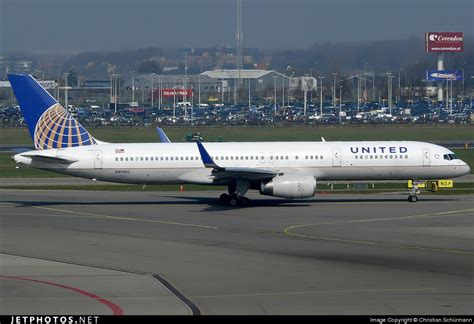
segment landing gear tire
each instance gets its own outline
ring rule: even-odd
[[[219,201],[225,203],[229,202],[230,196],[228,194],[224,193],[220,195]]]
[[[415,195],[411,195],[408,197],[408,201],[411,202],[416,202],[418,201],[418,197]]]
[[[232,195],[228,201],[229,205],[233,207],[237,206],[239,204],[239,200],[237,196],[233,195]]]
[[[250,200],[246,197],[241,197],[239,200],[239,204],[242,206],[248,206],[250,202]]]

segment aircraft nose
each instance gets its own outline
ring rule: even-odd
[[[463,168],[465,172],[465,174],[469,174],[470,172],[470,166],[466,163],[463,161]]]

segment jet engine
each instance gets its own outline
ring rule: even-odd
[[[291,174],[286,174],[274,177],[271,181],[262,181],[260,187],[260,193],[264,195],[286,198],[309,198],[315,195],[316,189],[316,181],[315,177],[311,175]]]

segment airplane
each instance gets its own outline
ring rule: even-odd
[[[171,143],[166,139],[160,143],[107,143],[96,139],[29,74],[9,74],[8,76],[36,149],[19,153],[11,157],[18,163],[29,166],[79,177],[119,183],[152,184],[164,183],[218,185],[227,186],[228,192],[221,195],[220,200],[233,206],[250,204],[245,194],[251,189],[259,190],[260,194],[290,199],[310,198],[315,195],[317,181],[386,180],[413,180],[414,184],[407,199],[411,202],[419,201],[417,180],[441,179],[458,177],[469,173],[471,168],[451,151],[443,147],[429,143],[412,141],[358,141],[280,142]]]

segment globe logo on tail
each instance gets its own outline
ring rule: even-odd
[[[41,116],[36,124],[34,136],[34,142],[36,150],[62,148],[79,146],[94,145],[97,143],[90,133],[77,121],[76,121],[66,109],[59,104],[56,103],[45,111]]]

